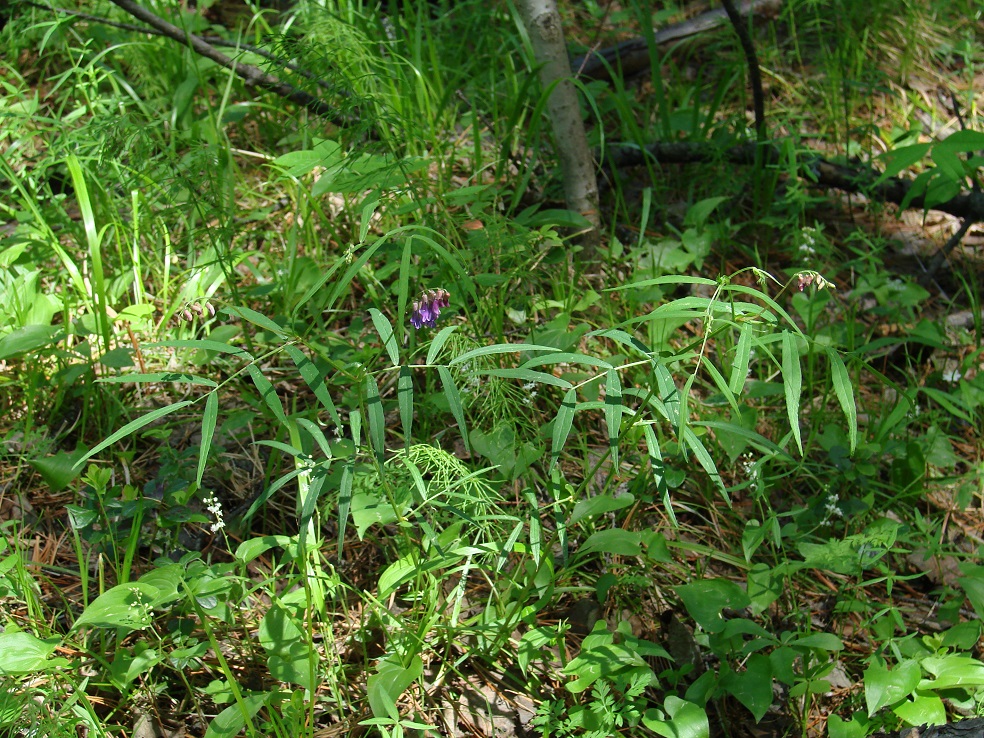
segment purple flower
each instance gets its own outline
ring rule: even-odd
[[[420,298],[412,303],[412,311],[410,322],[416,330],[426,325],[431,328],[436,327],[436,322],[440,314],[440,309],[449,306],[450,293],[443,289],[424,291]]]

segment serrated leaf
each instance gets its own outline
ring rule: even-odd
[[[300,349],[293,345],[287,345],[286,351],[296,366],[302,378],[328,412],[337,429],[341,430],[341,421],[335,406],[324,382],[324,378],[316,366]]]
[[[782,335],[782,361],[781,365],[787,409],[787,414],[800,455],[804,454],[803,449],[799,417],[802,387],[802,380],[800,358],[795,338],[789,331],[783,330]]]
[[[196,483],[199,488],[201,485],[208,456],[216,425],[218,409],[218,397],[216,392],[211,392],[207,397],[204,411],[202,417],[202,427]]]
[[[618,469],[619,462],[618,447],[620,428],[623,411],[621,381],[617,371],[613,368],[606,372],[605,418],[608,434],[609,448],[612,458],[613,468]]]
[[[385,456],[385,418],[381,399],[376,381],[372,375],[367,375],[365,383],[366,402],[370,439],[376,456],[381,462]]]
[[[405,444],[408,449],[411,442],[411,435],[413,419],[413,390],[412,373],[408,366],[404,366],[400,368],[397,392],[399,409]]]
[[[397,339],[394,333],[393,327],[389,321],[378,309],[370,308],[369,311],[372,321],[376,329],[394,367],[399,364],[399,349]]]
[[[433,365],[436,361],[441,350],[453,332],[457,329],[458,325],[450,325],[442,328],[433,338],[429,347],[426,359],[426,364]]]
[[[88,452],[74,464],[73,468],[78,468],[86,461],[101,451],[125,437],[162,417],[193,404],[193,400],[184,400],[155,410],[127,424],[122,428],[111,435]]]
[[[576,390],[572,387],[565,394],[554,423],[552,438],[552,446],[550,467],[551,471],[557,463],[570,433],[576,408]]]
[[[255,363],[250,363],[247,368],[250,376],[256,388],[264,402],[271,410],[275,418],[281,422],[286,422],[286,416],[281,402],[272,383],[265,377],[260,369]]]
[[[459,392],[448,367],[439,365],[438,370],[444,390],[445,395],[447,399],[452,413],[459,427],[459,433],[462,439],[466,451],[470,452],[467,427],[465,422],[464,411]]]
[[[848,371],[839,354],[833,348],[828,348],[827,353],[831,366],[833,388],[847,421],[850,449],[852,456],[856,449],[858,441],[858,424],[857,411],[853,388]]]

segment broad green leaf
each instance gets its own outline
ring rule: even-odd
[[[236,549],[234,555],[236,559],[245,564],[248,563],[272,548],[279,548],[288,549],[294,542],[296,538],[285,535],[268,535],[247,540],[240,544]]]
[[[750,601],[746,592],[738,584],[726,579],[719,578],[701,580],[675,588],[688,612],[700,626],[710,633],[718,633],[724,629],[726,622],[721,615],[725,609],[740,610],[748,606]]]
[[[271,410],[275,418],[281,422],[286,422],[286,417],[283,406],[274,386],[263,374],[259,367],[254,363],[250,363],[247,368],[251,378],[262,399]]]
[[[612,368],[607,371],[606,376],[605,417],[608,435],[609,448],[612,458],[613,468],[617,470],[619,465],[618,448],[621,420],[623,412],[622,393],[620,378],[616,369]]]
[[[4,360],[22,353],[33,352],[42,347],[52,344],[62,335],[63,331],[55,327],[39,325],[28,325],[17,329],[0,338],[0,360]]]
[[[550,470],[556,465],[570,432],[576,408],[576,390],[571,388],[565,394],[554,423],[552,438],[552,445]]]
[[[287,330],[269,318],[249,308],[241,306],[231,306],[224,309],[224,312],[232,316],[241,318],[257,326],[280,336],[286,336]]]
[[[892,710],[893,712],[910,726],[941,726],[947,723],[946,709],[942,700],[937,694],[930,692],[924,692],[916,691],[910,700],[906,700]]]
[[[114,443],[160,418],[193,404],[194,400],[184,400],[152,411],[129,423],[98,444],[75,463],[75,468],[80,467],[83,463]]]
[[[929,143],[899,147],[880,156],[888,162],[883,173],[874,181],[873,186],[877,186],[888,179],[896,176],[903,171],[909,169],[916,163],[921,161],[931,148]]]
[[[397,701],[411,684],[422,674],[423,664],[419,655],[413,655],[408,666],[403,666],[397,656],[390,656],[379,662],[376,672],[367,678],[367,697],[374,716],[378,718],[388,717],[396,721],[400,719]]]
[[[27,632],[0,632],[0,676],[11,676],[47,670],[57,666],[67,665],[67,659],[49,660],[49,656],[53,653],[60,643],[60,639],[54,638],[46,640],[42,640]]]
[[[599,553],[626,556],[638,556],[642,554],[642,545],[639,532],[614,528],[594,532],[584,541],[578,550],[578,554]]]
[[[801,456],[803,453],[803,449],[799,416],[802,387],[802,380],[800,358],[795,337],[788,331],[784,330],[782,334],[782,372],[787,410],[787,414],[793,435]]]
[[[828,715],[827,724],[828,738],[866,738],[868,731],[865,725],[861,722],[860,715],[855,714],[850,722],[844,720],[839,716],[835,714]]]
[[[314,363],[296,346],[289,344],[285,349],[297,367],[302,378],[328,412],[337,429],[341,430],[341,421],[335,406],[324,382],[324,378]]]
[[[436,362],[441,350],[453,332],[457,329],[458,325],[450,325],[442,328],[433,338],[429,347],[426,359],[426,364],[432,365]]]
[[[200,488],[204,472],[216,425],[218,409],[218,396],[216,392],[211,392],[207,397],[202,419],[202,425],[198,464],[196,479],[196,485]]]
[[[87,447],[80,447],[72,452],[60,451],[50,456],[29,460],[29,464],[38,472],[46,484],[56,493],[66,488],[78,475],[81,471],[77,465],[77,460],[83,457],[87,451]]]
[[[750,655],[746,662],[744,671],[740,672],[728,671],[723,674],[720,681],[721,687],[733,696],[751,712],[756,722],[760,722],[773,701],[773,679],[771,664],[768,656],[760,653]]]
[[[394,366],[399,365],[399,351],[398,342],[391,323],[378,309],[370,308],[369,311],[372,321],[388,354],[391,361]]]
[[[471,350],[453,359],[448,366],[452,366],[467,362],[479,357],[498,354],[531,351],[542,351],[554,353],[558,351],[555,347],[532,344],[497,344]]]
[[[376,380],[372,375],[367,375],[365,382],[366,404],[370,439],[376,456],[381,462],[385,457],[385,419],[382,402]]]
[[[858,438],[858,419],[853,388],[848,371],[842,359],[835,349],[828,348],[826,352],[831,365],[833,388],[847,420],[850,448],[852,456],[857,448]]]
[[[747,379],[751,349],[753,326],[748,323],[743,323],[740,330],[739,340],[736,346],[734,362],[731,373],[729,384],[731,391],[736,395],[741,394]]]
[[[984,662],[972,657],[953,654],[947,654],[940,656],[933,656],[922,659],[920,663],[923,669],[930,673],[933,678],[922,680],[919,685],[919,689],[937,691],[956,687],[977,688],[984,687]]]
[[[882,708],[901,701],[915,691],[921,680],[921,670],[918,662],[914,660],[909,660],[901,663],[891,670],[879,663],[873,662],[865,669],[864,676],[865,697],[868,717],[871,717]]]
[[[470,452],[467,427],[465,421],[464,412],[459,392],[456,386],[450,371],[447,366],[439,366],[438,369],[444,390],[445,395],[447,399],[452,413],[459,427],[459,432],[466,450]]]
[[[86,626],[99,628],[133,630],[141,630],[150,626],[152,622],[152,606],[159,594],[159,590],[150,584],[139,582],[129,582],[111,588],[98,597],[86,607],[73,626],[73,630]]]
[[[630,492],[617,497],[607,494],[601,494],[581,500],[576,504],[569,518],[569,524],[573,525],[585,518],[590,519],[608,512],[612,512],[632,505],[635,501],[635,497]]]
[[[204,738],[234,738],[240,734],[246,725],[248,719],[251,722],[256,713],[265,705],[271,695],[266,692],[243,696],[241,705],[237,702],[224,709],[210,722]]]
[[[411,441],[411,435],[414,411],[413,404],[413,388],[412,373],[409,367],[403,366],[400,371],[397,390],[399,410],[404,438],[405,447],[409,448]]]
[[[647,710],[642,720],[643,724],[648,728],[664,738],[710,738],[709,722],[705,710],[695,703],[684,700],[674,695],[669,695],[664,702],[664,708],[668,714],[669,719],[665,719],[654,709]]]

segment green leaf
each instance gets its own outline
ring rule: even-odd
[[[553,426],[550,470],[556,465],[570,433],[576,408],[576,390],[571,388],[565,394]]]
[[[592,519],[602,514],[622,509],[631,505],[635,502],[635,498],[630,492],[617,497],[607,494],[601,494],[581,500],[576,504],[569,518],[569,524],[573,525],[583,519]]]
[[[753,326],[748,323],[743,323],[740,330],[739,340],[736,346],[734,362],[729,382],[730,389],[736,396],[741,393],[747,380],[751,349]]]
[[[613,468],[617,470],[619,465],[618,448],[621,420],[623,412],[621,382],[617,371],[613,368],[607,371],[606,378],[605,417],[608,434],[609,448],[612,458]]]
[[[533,358],[523,363],[520,367],[524,369],[550,364],[583,364],[591,366],[596,366],[608,369],[612,369],[612,364],[606,360],[578,353],[570,352],[559,352]]]
[[[150,626],[152,622],[151,614],[153,603],[159,595],[159,590],[150,584],[139,582],[128,582],[109,589],[88,605],[73,626],[73,630],[85,627],[131,630],[141,630]]]
[[[645,726],[664,738],[710,738],[709,722],[705,710],[698,705],[670,694],[664,702],[664,708],[668,714],[669,720],[665,719],[654,709],[647,710],[642,720]]]
[[[206,403],[202,418],[202,426],[196,482],[197,486],[201,486],[208,455],[216,425],[218,409],[218,397],[216,392],[211,392],[207,397]]]
[[[224,709],[210,722],[204,738],[234,738],[240,734],[245,726],[266,703],[271,695],[265,692],[242,697],[242,704],[235,703]]]
[[[888,179],[896,176],[904,170],[907,170],[922,159],[930,149],[930,144],[917,144],[901,147],[886,153],[880,156],[888,162],[884,171],[874,182],[873,186],[880,184]]]
[[[114,443],[162,417],[193,404],[193,400],[184,400],[167,406],[158,408],[131,422],[111,435],[88,452],[74,464],[75,469],[80,467],[83,463]]]
[[[340,558],[344,548],[345,535],[352,502],[354,474],[354,465],[351,460],[344,464],[339,485],[338,510],[338,539],[337,548]]]
[[[279,336],[286,336],[287,330],[269,318],[249,308],[238,306],[231,306],[223,309],[225,313],[231,316],[240,318],[256,325]]]
[[[584,542],[578,550],[578,554],[597,553],[602,553],[625,556],[639,556],[642,552],[642,545],[639,532],[626,530],[618,528],[595,531]]]
[[[386,349],[393,366],[399,365],[399,349],[397,340],[392,325],[389,321],[378,309],[370,308],[369,311],[372,321]]]
[[[220,353],[229,353],[252,361],[254,357],[243,349],[219,341],[203,339],[195,340],[169,340],[161,341],[145,344],[145,347],[164,347],[187,348],[203,351],[210,351]]]
[[[942,700],[939,696],[931,692],[927,693],[916,691],[910,700],[905,701],[893,709],[893,712],[910,726],[934,725],[941,726],[947,723],[946,709]]]
[[[567,389],[572,386],[570,382],[545,372],[538,372],[524,368],[513,368],[511,369],[502,369],[474,370],[468,373],[474,375],[485,375],[503,378],[509,378],[522,380],[526,382],[533,382]]]
[[[404,438],[405,447],[409,448],[411,441],[411,435],[414,411],[413,406],[413,390],[412,373],[409,367],[403,366],[400,371],[397,390],[399,410]]]
[[[900,663],[893,671],[878,662],[871,663],[864,673],[864,684],[867,713],[870,718],[882,708],[899,702],[914,692],[921,680],[921,670],[918,662],[914,660],[910,660]]]
[[[260,369],[255,363],[250,363],[247,368],[251,378],[262,399],[271,410],[275,418],[284,424],[286,421],[286,416],[280,399],[273,384],[265,377]]]
[[[158,372],[154,373],[133,373],[101,378],[97,380],[101,383],[156,383],[169,382],[210,387],[214,388],[218,385],[214,380],[180,372]]]
[[[385,457],[385,418],[381,399],[375,378],[371,375],[367,375],[365,382],[366,404],[370,439],[376,456],[381,462]]]
[[[54,638],[46,640],[42,640],[27,632],[1,632],[0,637],[0,676],[10,676],[45,671],[54,667],[67,664],[65,659],[49,660],[49,656],[53,653],[60,643],[60,639]]]
[[[740,610],[748,606],[750,601],[746,592],[734,582],[721,578],[698,581],[677,587],[676,591],[683,602],[688,612],[700,626],[710,633],[718,633],[724,629],[725,622],[721,615],[724,609]]]
[[[467,362],[479,357],[498,354],[531,351],[557,352],[559,350],[553,347],[534,344],[521,344],[497,344],[471,350],[453,359],[448,365],[451,366]]]
[[[937,691],[957,687],[979,688],[984,686],[984,663],[975,658],[953,654],[948,654],[941,656],[933,656],[922,659],[920,663],[923,669],[930,673],[933,678],[922,680],[919,685],[919,689]]]
[[[664,476],[665,466],[656,434],[651,424],[647,423],[643,426],[651,468],[656,486],[656,489],[660,496],[672,525],[676,527],[677,521],[673,510],[668,487]]]
[[[80,447],[73,452],[61,451],[51,456],[30,460],[29,463],[39,474],[52,491],[56,493],[65,489],[80,473],[78,462],[84,456],[87,451],[85,447]]]
[[[750,656],[746,662],[744,671],[739,673],[728,670],[720,679],[721,688],[732,695],[750,711],[757,722],[761,720],[772,703],[774,695],[772,685],[773,678],[771,664],[768,656],[757,653]]]
[[[857,411],[853,388],[847,368],[837,351],[828,347],[826,352],[831,365],[833,388],[847,420],[851,455],[853,455],[857,447],[858,439],[858,426]]]
[[[302,378],[328,412],[337,429],[341,429],[341,421],[336,408],[325,385],[323,376],[316,366],[300,349],[293,345],[287,345],[286,351],[297,367]]]
[[[331,459],[333,455],[330,444],[327,438],[319,425],[305,418],[297,418],[296,422],[298,426],[304,429],[317,444],[326,458]]]
[[[240,544],[236,549],[234,555],[236,559],[245,564],[253,560],[273,548],[279,548],[288,549],[294,541],[294,537],[283,535],[268,535],[247,540]]]
[[[784,330],[782,334],[782,371],[787,408],[787,412],[792,432],[800,454],[803,455],[803,449],[799,417],[802,386],[802,380],[800,358],[795,337],[788,331]]]
[[[432,365],[436,362],[441,350],[453,332],[457,329],[458,325],[450,325],[442,328],[433,338],[429,347],[426,359],[426,364]]]
[[[0,360],[4,360],[23,353],[33,352],[56,341],[64,333],[59,328],[40,325],[28,325],[17,329],[0,338]]]
[[[445,395],[448,401],[452,413],[459,427],[459,433],[463,441],[466,451],[470,452],[467,427],[465,421],[464,412],[459,392],[455,384],[450,371],[447,366],[439,366],[438,370],[444,390]]]
[[[367,697],[374,716],[378,718],[387,717],[398,721],[400,717],[396,703],[409,686],[422,674],[423,668],[422,660],[418,655],[414,655],[407,666],[403,666],[395,656],[391,656],[379,662],[376,672],[367,678]]]

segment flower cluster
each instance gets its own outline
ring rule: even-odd
[[[215,533],[225,527],[225,523],[223,517],[223,512],[221,504],[214,494],[210,494],[203,501],[207,510],[211,513],[215,520],[210,526],[211,532]]]
[[[447,290],[441,289],[424,291],[419,300],[413,302],[410,322],[416,330],[425,325],[432,328],[436,326],[436,322],[440,314],[441,308],[448,307],[450,294]]]
[[[810,271],[797,274],[798,288],[801,293],[806,287],[815,283],[818,290],[834,286],[817,272]]]

